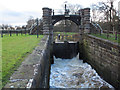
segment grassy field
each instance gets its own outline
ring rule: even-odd
[[[1,90],[2,84],[2,39],[0,37],[0,90]]]
[[[40,41],[40,40],[43,36],[44,35],[39,36],[39,38],[36,37],[36,35],[21,35],[23,36],[19,35],[20,36],[13,35],[12,37],[8,36],[4,36],[2,39],[2,80],[3,86],[5,85],[11,75],[18,67],[27,55],[29,55],[37,45]]]
[[[115,40],[115,34],[109,34],[109,37],[107,38],[106,34],[100,34],[102,35],[98,34],[90,34],[96,36],[97,37],[109,40],[113,42],[119,43],[118,42],[119,38],[119,36],[117,40]]]

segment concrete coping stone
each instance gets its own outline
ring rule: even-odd
[[[103,41],[107,43],[113,44],[119,47],[120,47],[120,45],[117,43],[110,41],[106,39],[101,38],[91,35],[86,34],[88,35],[86,36],[96,39]]]

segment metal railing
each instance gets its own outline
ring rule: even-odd
[[[96,29],[98,32],[103,33],[103,30],[100,25],[95,22],[91,22],[91,26],[92,24]]]
[[[40,20],[36,19],[34,23],[33,23],[29,29],[30,30],[30,34],[32,34],[32,30],[33,31],[35,27],[37,27],[41,24],[42,20]]]

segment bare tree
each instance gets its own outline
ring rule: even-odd
[[[79,10],[83,7],[79,4],[68,4],[68,9],[70,10],[70,14],[76,14],[78,11]]]
[[[27,28],[30,28],[35,21],[36,20],[32,17],[34,16],[30,16],[27,22]]]
[[[106,2],[100,2],[96,4],[94,4],[90,7],[92,7],[93,14],[93,18],[97,20],[96,21],[98,20],[98,21],[102,20],[102,22],[106,22],[109,23],[109,28],[107,30],[107,39],[109,35],[108,32],[109,34],[109,30],[110,30],[114,32],[114,26],[115,18],[114,18],[116,15],[116,10],[114,9],[113,2],[114,4],[115,0],[109,0]],[[95,16],[98,16],[99,20],[98,19],[94,18],[95,13],[94,13],[96,10],[97,14],[100,14]]]
[[[60,23],[55,25],[55,29],[59,29],[59,28],[62,29],[64,29],[59,31],[67,31],[69,32],[70,30],[71,32],[78,31],[78,29],[77,25],[73,22],[69,20],[63,20],[59,22]],[[78,10],[80,10],[82,6],[78,4],[67,4],[65,9],[65,5],[63,3],[62,8],[64,9],[59,10],[60,15],[61,14],[65,14],[66,9],[67,10],[70,11],[70,14],[75,14],[73,15],[77,14]],[[58,30],[56,30],[56,31],[57,31]]]

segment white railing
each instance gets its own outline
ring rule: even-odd
[[[91,22],[91,24],[97,29],[95,30],[100,30],[100,33],[103,33],[103,30],[100,25],[94,22]]]
[[[35,21],[31,26],[29,29],[30,31],[30,35],[35,27],[40,25],[41,20],[35,20]]]

